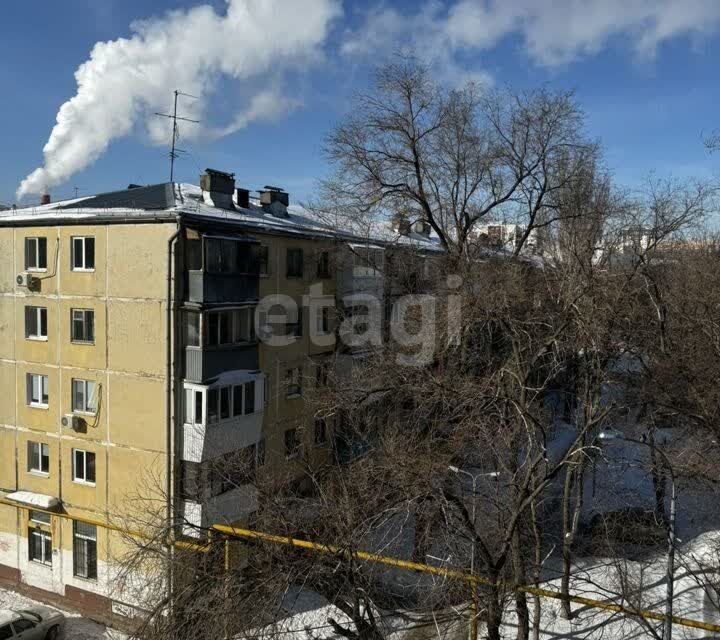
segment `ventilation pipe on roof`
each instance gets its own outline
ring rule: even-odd
[[[260,192],[260,202],[264,211],[278,218],[288,218],[289,194],[281,188],[267,185]]]
[[[235,191],[235,178],[233,173],[229,173],[207,168],[204,173],[200,176],[200,186],[202,190],[204,200],[208,203],[220,208],[234,210],[234,206],[232,197]]]
[[[45,193],[41,195],[40,202],[41,205],[47,205],[51,203],[51,197],[49,193]]]
[[[242,188],[236,188],[236,201],[237,207],[245,209],[249,209],[249,199],[250,191],[246,189]]]
[[[398,234],[403,235],[408,235],[411,231],[411,224],[408,217],[405,213],[396,213],[393,217],[392,222],[393,228]]]

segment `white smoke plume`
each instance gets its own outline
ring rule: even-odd
[[[168,143],[168,123],[153,115],[154,111],[167,112],[175,88],[201,98],[182,103],[182,115],[199,118],[205,112],[208,99],[222,76],[257,85],[259,77],[267,77],[267,82],[251,96],[227,126],[202,128],[191,125],[184,130],[184,136],[198,135],[221,136],[236,131],[254,121],[277,118],[300,103],[281,94],[278,79],[285,70],[305,68],[319,59],[332,21],[342,12],[338,0],[227,0],[226,12],[220,14],[207,4],[184,11],[173,11],[160,18],[144,20],[131,25],[132,37],[96,43],[88,60],[75,71],[78,88],[76,95],[62,105],[57,116],[57,122],[44,149],[44,164],[22,181],[17,192],[18,198],[39,193],[64,181],[96,160],[113,140],[129,134],[137,123],[143,122],[152,142]]]

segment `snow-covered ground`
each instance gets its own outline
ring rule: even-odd
[[[104,625],[82,617],[78,614],[54,607],[63,612],[67,617],[66,634],[66,640],[124,640],[127,636],[115,630],[109,629]],[[31,599],[9,590],[0,589],[0,609],[16,609],[31,608],[38,605],[51,606]]]

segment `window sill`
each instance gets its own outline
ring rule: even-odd
[[[47,410],[49,409],[49,404],[39,404],[29,403],[27,406],[30,408],[34,409]]]
[[[73,573],[73,579],[93,584],[97,584],[98,580],[97,578],[93,578],[77,575]]]
[[[73,478],[72,482],[76,484],[85,486],[90,487],[96,487],[96,483],[92,482],[88,482],[86,481]]]
[[[47,268],[39,268],[27,267],[26,266],[25,271],[29,273],[47,273]]]
[[[46,336],[26,336],[26,340],[36,342],[48,342],[48,337]]]
[[[71,414],[84,418],[95,418],[97,414],[95,412],[85,411],[73,409]]]
[[[72,268],[71,270],[72,272],[81,273],[92,273],[96,272],[94,268],[90,269],[84,268]]]
[[[49,472],[45,472],[38,470],[30,469],[32,470],[28,470],[28,474],[32,476],[45,478],[49,478],[50,475]]]
[[[71,344],[73,344],[83,346],[92,346],[96,345],[94,341],[89,341],[71,340]]]
[[[294,393],[292,394],[288,394],[286,395],[286,399],[294,399],[303,398],[302,393]]]
[[[32,559],[29,560],[33,565],[45,567],[51,570],[52,570],[52,562],[47,563],[40,560]]]

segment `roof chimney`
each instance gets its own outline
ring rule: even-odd
[[[249,209],[249,197],[250,191],[246,189],[242,188],[236,188],[236,203],[239,208]]]
[[[41,195],[40,202],[41,205],[47,205],[51,203],[51,197],[49,193],[45,193]]]
[[[408,235],[411,231],[411,224],[409,220],[407,215],[403,213],[398,213],[393,216],[393,228],[401,235]]]
[[[235,189],[235,182],[234,173],[229,173],[207,168],[204,173],[200,176],[200,186],[203,192],[203,196],[208,196],[212,204],[217,207],[233,210],[234,207],[232,199]]]
[[[289,194],[281,188],[267,185],[260,192],[260,202],[264,211],[276,217],[283,218],[288,218]]]

